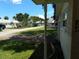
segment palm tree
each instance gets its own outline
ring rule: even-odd
[[[5,16],[4,19],[7,20],[10,18],[7,16]]]
[[[12,18],[16,20],[16,16],[12,16],[14,17]]]
[[[1,20],[1,16],[0,18]]]

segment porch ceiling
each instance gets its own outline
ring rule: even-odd
[[[67,2],[67,0],[32,0],[35,4],[39,5],[40,4],[44,4],[46,1],[47,4],[58,3]]]

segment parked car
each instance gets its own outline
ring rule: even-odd
[[[6,28],[7,27],[3,24],[0,24],[0,30],[2,30]]]

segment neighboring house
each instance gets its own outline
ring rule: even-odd
[[[42,21],[38,21],[35,23],[39,26],[44,25],[44,21],[40,22]]]
[[[17,28],[17,24],[19,24],[19,21],[15,20],[7,20],[1,19],[0,22],[0,24],[2,24],[6,25],[6,28]]]
[[[33,26],[33,22],[32,19],[28,21],[29,26],[33,27],[31,26]]]
[[[48,25],[50,27],[55,27],[55,20],[53,18],[49,18],[47,26]]]
[[[52,19],[54,18],[49,18],[48,22],[47,20],[47,25],[50,27],[55,27],[55,20]],[[38,21],[35,23],[39,26],[44,25],[44,21],[40,22],[42,21]]]

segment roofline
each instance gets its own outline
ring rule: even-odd
[[[35,0],[31,0],[37,5],[40,5],[45,3],[37,2]],[[46,3],[49,4],[53,4],[53,2],[51,3]]]
[[[69,0],[50,0],[50,2],[47,0],[49,2],[47,4],[59,3],[67,2]],[[35,2],[38,0],[32,0],[36,5],[40,5],[44,3],[39,2]]]

